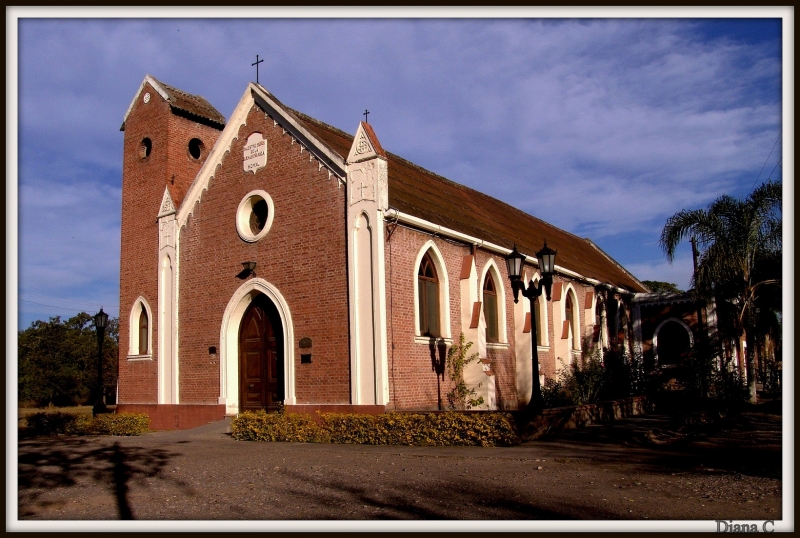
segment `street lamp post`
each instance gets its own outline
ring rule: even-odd
[[[108,316],[101,308],[99,313],[94,316],[94,320],[98,339],[98,378],[97,382],[98,384],[96,401],[93,407],[93,416],[107,412],[104,396],[103,385],[103,347],[104,335],[108,320]]]
[[[527,408],[528,413],[539,413],[543,407],[543,400],[539,378],[539,368],[537,344],[538,343],[535,300],[545,291],[547,300],[551,300],[552,279],[555,257],[557,252],[547,247],[546,240],[544,246],[536,255],[541,273],[541,278],[536,286],[531,279],[527,287],[522,280],[522,269],[525,256],[517,251],[516,246],[506,258],[508,273],[514,296],[514,302],[518,303],[519,292],[530,300],[531,324],[532,376],[531,399]]]

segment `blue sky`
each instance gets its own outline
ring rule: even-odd
[[[776,17],[788,11],[666,10],[670,18],[536,18],[541,15],[580,16],[580,11],[493,11],[496,16],[525,14],[528,18],[305,18],[176,19],[174,10],[106,11],[101,15],[168,18],[40,18],[46,16],[94,16],[96,11],[28,9],[17,23],[16,71],[12,64],[7,85],[17,91],[17,178],[7,177],[16,194],[17,229],[18,328],[28,327],[33,320],[103,309],[118,316],[120,195],[123,132],[118,131],[125,112],[146,74],[207,99],[228,118],[256,71],[251,65],[260,54],[260,82],[286,104],[353,134],[367,107],[369,120],[386,149],[450,179],[482,191],[578,235],[588,237],[640,279],[670,281],[685,289],[691,276],[691,255],[687,244],[670,265],[657,245],[665,219],[681,209],[703,207],[722,194],[744,197],[758,181],[783,178],[782,97],[783,70],[781,19],[704,19],[688,17],[742,13],[752,17]],[[436,11],[448,17],[470,15],[470,11]],[[204,12],[250,17],[251,11]],[[325,11],[347,17],[355,11]],[[793,142],[793,124],[787,138]]]

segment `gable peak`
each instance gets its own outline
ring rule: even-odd
[[[352,146],[348,155],[347,162],[352,163],[363,161],[378,157],[385,159],[388,158],[370,124],[361,121],[354,137]]]

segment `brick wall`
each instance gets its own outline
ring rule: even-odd
[[[221,131],[173,114],[168,103],[150,86],[146,85],[127,118],[124,131],[121,223],[119,366],[119,403],[155,403],[157,399],[158,285],[158,233],[157,218],[165,187],[170,187],[174,202],[178,203],[216,141]],[[152,360],[127,361],[130,339],[129,318],[132,307],[139,296],[145,297],[152,310],[152,319],[149,320],[152,332]],[[188,153],[188,143],[193,138],[199,138],[206,149],[199,159],[193,159]],[[141,142],[146,137],[152,141],[152,149],[149,157],[141,158]],[[150,101],[145,104],[141,97],[146,91],[152,95]]]
[[[297,143],[258,108],[254,106],[239,133],[181,232],[180,262],[179,341],[181,403],[217,404],[220,393],[220,366],[209,355],[209,346],[221,348],[220,329],[226,304],[244,281],[235,278],[243,261],[257,261],[256,275],[273,284],[285,298],[292,316],[295,340],[295,380],[297,404],[350,403],[348,310],[345,229],[345,189],[303,151]],[[236,233],[235,218],[239,203],[248,193],[257,189],[267,191],[274,203],[274,221],[267,235],[255,243],[244,242]],[[243,171],[243,148],[249,134],[259,131],[267,142],[267,165],[255,174]],[[300,365],[299,339],[308,336],[313,339],[313,363]]]

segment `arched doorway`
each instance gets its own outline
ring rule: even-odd
[[[669,319],[661,323],[657,328],[654,335],[654,344],[656,360],[659,366],[676,366],[681,364],[691,355],[692,339],[691,331],[685,323],[676,319]]]
[[[276,306],[264,294],[256,294],[243,316],[239,332],[239,412],[263,409],[270,411],[277,410],[284,397],[284,363],[282,323]]]

